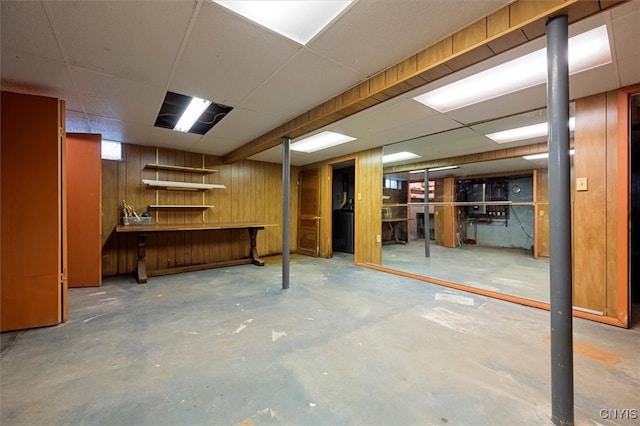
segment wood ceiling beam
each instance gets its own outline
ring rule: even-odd
[[[284,135],[294,139],[330,124],[449,74],[457,70],[481,61],[491,56],[545,34],[544,26],[547,18],[561,12],[568,14],[571,23],[599,12],[604,9],[625,1],[545,0],[518,0],[393,66],[382,71],[353,87],[223,156],[223,163],[233,163],[279,145]],[[492,50],[492,42],[500,46],[500,52],[494,47]],[[519,37],[512,36],[517,32],[522,32]]]

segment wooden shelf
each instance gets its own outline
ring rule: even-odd
[[[181,208],[188,209],[206,209],[215,207],[212,205],[149,205],[149,208],[152,209],[164,208],[171,209],[177,209]]]
[[[172,165],[156,164],[146,164],[144,168],[151,169],[169,171],[175,171],[193,173],[208,174],[217,173],[218,171],[213,169],[199,168],[179,166]]]
[[[213,184],[195,183],[187,182],[165,181],[157,180],[143,179],[143,183],[151,187],[159,188],[163,188],[171,190],[179,190],[190,191],[205,190],[217,188],[226,188],[226,186],[217,184]]]

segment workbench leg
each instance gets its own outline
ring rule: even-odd
[[[137,262],[136,279],[138,283],[147,283],[147,279],[145,258],[146,252],[145,250],[146,234],[142,233],[138,233],[137,250]]]
[[[250,257],[254,265],[260,266],[264,266],[264,261],[259,258],[257,250],[257,243],[256,239],[259,228],[248,228],[250,239],[251,248],[250,249]]]

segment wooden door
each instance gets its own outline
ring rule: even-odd
[[[319,240],[319,219],[320,183],[319,178],[320,170],[316,168],[301,171],[299,178],[299,200],[298,231],[298,253],[306,255],[316,257],[318,256]]]
[[[66,318],[67,309],[64,224],[64,170],[61,165],[64,155],[64,103],[58,99],[2,92],[1,101],[2,122],[0,143],[1,175],[1,262],[2,266],[0,283],[1,301],[1,331],[13,330],[58,324]]]
[[[67,190],[68,280],[69,287],[101,286],[101,134],[67,133],[66,138],[66,162]]]

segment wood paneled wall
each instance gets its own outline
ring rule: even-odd
[[[550,257],[549,234],[549,214],[548,169],[536,169],[533,174],[534,184],[534,257]]]
[[[382,231],[382,198],[383,186],[382,147],[358,153],[356,160],[355,195],[355,263],[365,263],[382,264],[382,245],[376,238]]]
[[[627,268],[620,268],[621,264],[628,266],[628,234],[617,232],[620,227],[626,228],[628,219],[624,207],[629,204],[620,197],[619,187],[628,185],[628,166],[620,167],[620,156],[627,156],[628,142],[619,128],[628,121],[622,119],[628,112],[619,110],[619,96],[628,96],[624,93],[608,92],[576,101],[576,126],[574,142],[576,152],[574,160],[576,178],[587,178],[588,191],[574,191],[573,259],[574,305],[580,308],[601,312],[606,316],[619,319],[623,324],[627,321],[625,309],[620,309],[621,292],[628,292],[628,277],[624,272]]]
[[[382,243],[377,241],[377,236],[381,236],[382,226],[382,178],[382,148],[377,148],[334,159],[328,161],[305,166],[305,168],[320,168],[320,180],[320,238],[319,257],[330,257],[332,252],[332,168],[331,164],[335,164],[351,160],[355,160],[355,199],[354,262],[363,264],[367,263],[380,264],[382,256]]]
[[[259,255],[263,256],[282,253],[282,165],[247,160],[231,164],[222,164],[220,157],[154,147],[125,144],[124,161],[103,160],[102,211],[103,234],[102,267],[104,276],[134,272],[136,265],[136,235],[116,235],[115,228],[121,219],[120,205],[124,199],[140,213],[149,210],[153,223],[166,224],[257,222],[280,225],[259,230],[257,243]],[[148,271],[195,264],[209,263],[240,258],[248,256],[249,236],[246,230],[225,230],[221,231],[197,231],[148,234],[146,256]],[[142,183],[142,179],[151,179],[187,182],[224,184],[227,189],[213,189],[201,192],[150,189]],[[219,173],[205,175],[193,173],[170,171],[159,171],[143,168],[151,163],[214,169]],[[200,205],[214,205],[207,209],[184,208],[172,209],[148,209],[153,204]],[[298,199],[296,179],[291,180],[291,215],[296,218],[298,209]],[[297,228],[292,220],[290,249],[297,250]],[[292,167],[291,176],[297,176],[298,168]]]

